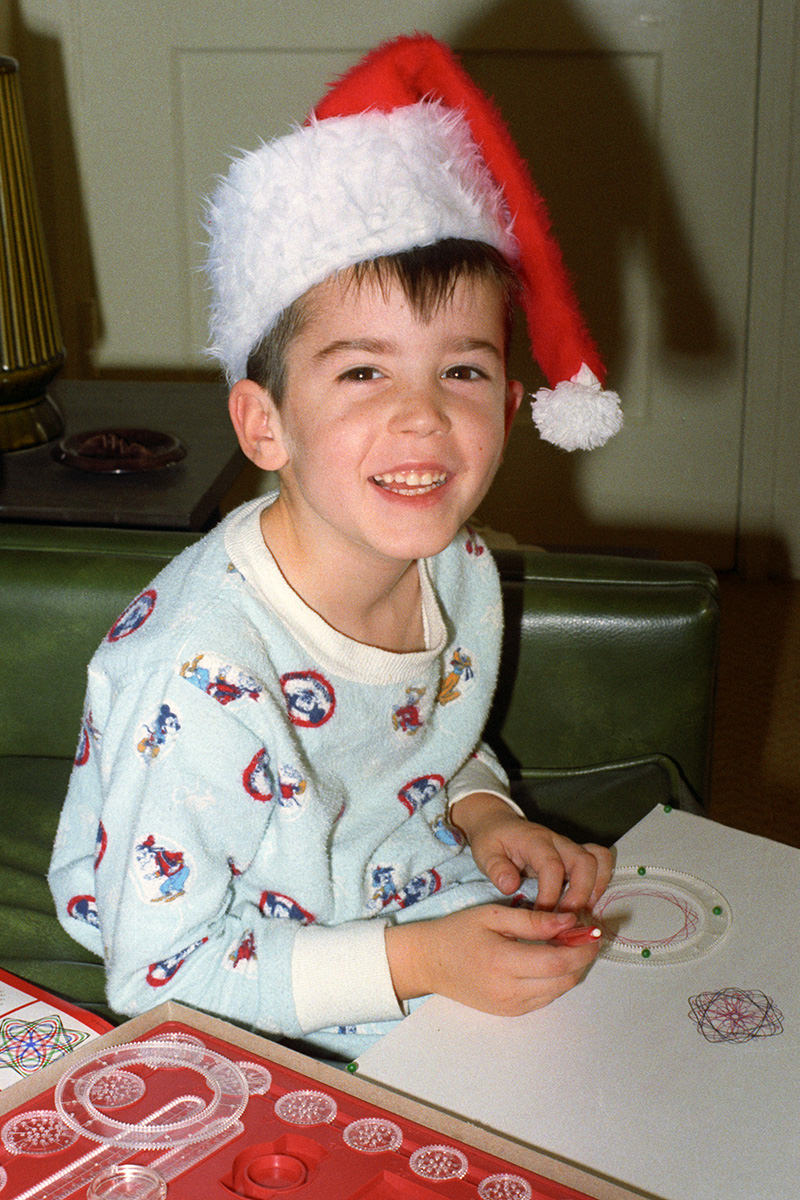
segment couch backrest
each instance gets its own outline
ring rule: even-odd
[[[162,567],[192,539],[192,535],[142,531],[0,525],[0,656],[2,685],[0,689],[0,754],[72,758],[76,749],[85,688],[87,664],[118,613]]]
[[[712,570],[702,564],[617,556],[505,550],[496,554],[503,582],[505,640],[500,682],[487,735],[512,773],[516,767],[565,770],[626,761],[653,754],[665,756],[675,764],[697,800],[707,803],[709,782],[719,623],[718,583]]]
[[[500,682],[490,723],[491,738],[508,768],[568,769],[625,760],[656,753],[673,760],[699,800],[706,799],[718,622],[717,584],[712,572],[702,565],[586,555],[512,551],[498,553],[506,613],[506,631]],[[155,531],[0,525],[0,754],[72,759],[77,743],[88,661],[116,617],[167,561],[198,536]]]

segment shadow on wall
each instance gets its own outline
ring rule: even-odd
[[[626,326],[622,271],[633,253],[643,265],[658,331],[653,341],[700,373],[731,360],[734,350],[729,332],[723,329],[700,265],[691,247],[659,148],[652,120],[622,72],[620,61],[568,3],[547,7],[547,31],[536,42],[544,49],[510,54],[505,47],[531,45],[531,6],[523,0],[509,0],[488,7],[484,16],[462,28],[456,46],[469,70],[498,104],[542,194],[586,321],[608,367],[610,385],[618,386],[633,358],[635,332]],[[496,483],[480,510],[479,518],[496,529],[512,528],[518,539],[535,543],[543,538],[540,513],[557,513],[558,541],[645,550],[656,541],[653,529],[643,534],[633,524],[626,528],[601,527],[589,519],[580,498],[574,457],[542,444],[532,426],[526,402],[518,415]],[[518,329],[511,369],[533,392],[543,381],[531,362],[523,329]],[[713,561],[728,562],[731,531],[721,538],[722,554]],[[682,530],[667,537],[681,557]]]

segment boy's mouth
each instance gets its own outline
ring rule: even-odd
[[[447,473],[443,471],[413,470],[397,471],[373,476],[371,480],[383,489],[397,494],[410,496],[424,494],[435,490],[443,485],[448,479]]]

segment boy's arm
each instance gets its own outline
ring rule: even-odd
[[[291,965],[293,941],[301,925],[300,919],[264,919],[259,908],[260,895],[239,884],[262,845],[274,806],[246,791],[264,751],[263,742],[236,716],[236,704],[223,704],[167,669],[109,698],[103,678],[96,678],[87,702],[94,730],[87,759],[75,767],[51,864],[50,879],[59,917],[68,933],[105,956],[109,1004],[119,1013],[135,1014],[171,997],[271,1031],[300,1035],[292,994]]]
[[[506,774],[491,750],[482,742],[476,751],[470,756],[448,784],[448,818],[451,817],[453,808],[461,799],[473,793],[480,793],[494,795],[500,799],[519,816],[524,816],[523,812],[510,797],[508,779]]]

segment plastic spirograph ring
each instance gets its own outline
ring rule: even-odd
[[[234,1123],[244,1111],[249,1095],[247,1083],[240,1069],[228,1059],[203,1046],[170,1040],[148,1040],[114,1046],[93,1057],[85,1059],[61,1077],[55,1091],[55,1103],[59,1114],[70,1128],[96,1141],[132,1149],[171,1148],[184,1144],[209,1139]],[[90,1096],[99,1081],[110,1073],[140,1066],[148,1071],[173,1070],[193,1071],[201,1077],[197,1107],[182,1119],[172,1122],[160,1123],[141,1115],[137,1121],[123,1121],[98,1108]],[[211,1098],[204,1104],[201,1097],[211,1091]]]
[[[144,1079],[135,1073],[121,1069],[113,1072],[104,1072],[97,1076],[89,1089],[89,1098],[95,1107],[105,1110],[125,1107],[138,1101],[145,1094],[146,1086]]]
[[[287,1123],[306,1126],[320,1125],[332,1122],[337,1114],[337,1105],[335,1100],[325,1092],[303,1089],[285,1093],[274,1104],[274,1114]]]
[[[78,1137],[74,1129],[65,1122],[57,1111],[51,1110],[25,1110],[10,1118],[2,1127],[1,1138],[3,1147],[11,1154],[18,1155],[44,1156],[60,1152],[74,1143]]]
[[[394,1122],[383,1118],[373,1117],[365,1117],[352,1122],[343,1130],[342,1139],[350,1148],[366,1154],[372,1154],[397,1151],[403,1142],[403,1130]]]
[[[248,1085],[249,1095],[265,1095],[269,1092],[272,1082],[272,1076],[270,1071],[260,1064],[246,1060],[240,1060],[236,1064],[242,1072]]]
[[[606,939],[599,955],[604,959],[638,965],[669,965],[691,961],[710,951],[728,934],[732,921],[731,907],[722,894],[702,879],[668,868],[629,865],[616,868],[609,886],[593,909],[593,917],[603,929]]]
[[[439,1144],[434,1144],[418,1148],[410,1155],[409,1164],[411,1170],[420,1177],[436,1181],[441,1181],[464,1178],[469,1166],[466,1156],[455,1147]]]
[[[530,1200],[532,1193],[531,1185],[520,1176],[507,1173],[501,1173],[486,1178],[478,1185],[478,1195],[481,1200]]]

